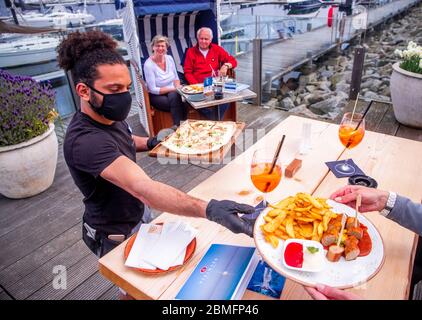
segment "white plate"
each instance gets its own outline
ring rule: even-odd
[[[372,242],[372,251],[366,256],[347,262],[343,257],[337,262],[331,262],[325,259],[325,264],[320,272],[308,272],[292,270],[287,268],[283,265],[284,241],[280,239],[279,244],[277,248],[273,248],[271,244],[265,241],[263,234],[260,227],[265,222],[264,217],[269,209],[266,209],[260,214],[255,223],[254,230],[254,239],[257,248],[263,258],[274,270],[288,278],[301,284],[308,286],[314,286],[317,284],[323,284],[343,289],[353,287],[364,283],[376,275],[381,268],[384,262],[384,247],[382,238],[378,231],[370,221],[360,214],[358,217],[359,221],[366,226]],[[350,216],[355,216],[355,210],[345,205],[329,200],[326,201],[332,207],[332,211],[336,213],[344,213]],[[327,251],[324,250],[324,257]]]
[[[197,84],[199,85],[194,85],[194,87],[191,86],[193,85],[187,85],[182,87],[181,90],[183,93],[188,94],[196,94],[203,93],[203,85]]]

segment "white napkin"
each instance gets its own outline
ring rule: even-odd
[[[148,263],[155,266],[160,269],[167,270],[172,266],[177,265],[175,262],[182,257],[182,262],[177,264],[182,264],[188,244],[193,240],[197,232],[197,231],[189,225],[181,221],[177,221],[175,222],[171,222],[164,224],[159,241],[156,242],[148,251],[144,252],[143,260]]]
[[[136,238],[126,261],[125,265],[129,267],[142,268],[146,269],[155,270],[156,267],[144,261],[143,256],[159,239],[162,231],[162,225],[142,224],[137,234]]]

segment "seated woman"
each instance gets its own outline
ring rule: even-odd
[[[180,81],[178,76],[173,58],[166,54],[169,46],[169,42],[167,37],[160,35],[156,35],[152,40],[152,46],[153,54],[146,61],[144,65],[144,72],[150,98],[151,105],[158,110],[170,112],[173,120],[173,124],[178,126],[182,120],[186,120],[187,116],[187,105],[181,100],[181,96],[176,92],[176,88],[180,86]]]

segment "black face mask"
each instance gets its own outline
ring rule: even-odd
[[[88,102],[93,110],[99,114],[110,120],[117,121],[121,121],[125,120],[128,115],[131,108],[132,98],[130,92],[128,91],[120,93],[110,94],[105,94],[86,84],[87,86],[95,92],[103,96],[103,100],[101,106],[96,106],[89,101]]]

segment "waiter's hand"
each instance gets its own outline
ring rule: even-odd
[[[244,219],[238,216],[238,213],[250,214],[255,212],[255,208],[249,205],[243,204],[228,200],[224,200],[220,201],[213,199],[208,203],[206,210],[206,215],[208,219],[222,225],[230,230],[235,233],[244,233],[252,237],[253,233],[254,221]]]
[[[168,136],[174,132],[176,128],[172,128],[167,128],[160,130],[160,131],[156,136],[148,138],[147,143],[148,150],[151,150],[161,142]]]
[[[159,140],[158,142],[157,136],[152,137],[148,138],[147,142],[147,146],[148,150],[151,150],[161,142]]]

